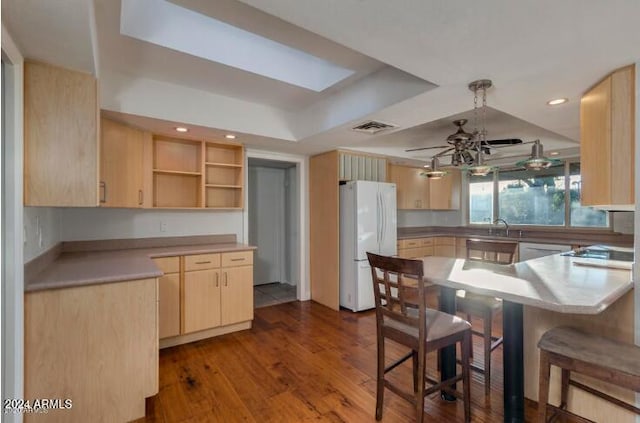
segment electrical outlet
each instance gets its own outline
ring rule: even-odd
[[[167,232],[168,228],[168,225],[166,221],[160,221],[160,232]]]

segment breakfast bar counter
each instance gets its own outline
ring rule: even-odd
[[[597,315],[611,306],[633,288],[630,270],[615,268],[591,266],[589,262],[568,256],[554,255],[505,266],[445,257],[423,257],[425,281],[441,286],[441,310],[453,314],[456,310],[456,289],[463,289],[474,293],[503,299],[504,410],[505,422],[524,422],[524,381],[523,322],[523,305],[563,314],[582,315]],[[455,350],[445,350],[442,359],[442,380],[446,379],[455,373]]]

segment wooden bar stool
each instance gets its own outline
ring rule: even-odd
[[[484,368],[472,363],[471,368],[476,371],[484,374],[485,395],[490,396],[491,366],[491,354],[503,341],[502,337],[496,337],[492,335],[492,328],[493,316],[502,309],[502,301],[496,298],[467,292],[460,290],[457,294],[456,304],[458,312],[466,314],[467,320],[471,322],[471,315],[483,321],[483,332],[473,331],[473,334],[483,337],[484,347]],[[466,243],[467,251],[467,260],[490,262],[498,264],[509,264],[513,263],[516,250],[518,246],[517,242],[500,242],[472,239],[468,239]]]
[[[377,352],[376,419],[382,419],[385,388],[412,403],[416,410],[416,422],[424,422],[424,397],[442,390],[464,401],[464,422],[471,422],[470,393],[469,354],[471,343],[471,327],[468,322],[456,316],[427,308],[425,304],[423,273],[423,261],[383,256],[367,253],[372,273],[376,310]],[[454,346],[460,342],[462,354],[462,373],[454,376],[447,380],[438,382],[425,374],[426,354],[448,346]],[[384,376],[409,358],[413,360],[413,382],[414,392],[409,392]],[[408,348],[408,353],[395,362],[388,364],[385,355],[385,339],[389,339]],[[463,385],[462,393],[455,389],[455,384],[461,380]]]
[[[568,415],[581,422],[591,422],[591,421],[568,411],[567,406],[568,390],[570,385],[583,390],[610,402],[640,415],[640,409],[632,405],[571,379],[571,371],[595,378],[614,385],[640,392],[640,347],[595,335],[585,333],[576,329],[568,327],[558,327],[548,331],[543,335],[538,343],[540,351],[540,366],[539,389],[538,422],[547,422],[547,411],[553,411],[552,417],[557,414]],[[561,402],[559,407],[548,404],[550,369],[551,364],[562,368],[561,387]]]

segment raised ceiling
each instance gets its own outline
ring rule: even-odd
[[[491,78],[495,86],[487,93],[492,115],[486,125],[491,137],[511,136],[528,140],[541,138],[548,149],[577,147],[579,140],[579,99],[582,93],[610,71],[638,60],[640,2],[625,0],[541,0],[534,2],[507,2],[496,0],[477,2],[450,2],[411,0],[399,3],[386,0],[216,0],[175,0],[171,2],[356,72],[333,87],[319,93],[131,38],[120,33],[120,2],[111,0],[60,0],[53,9],[44,2],[6,0],[2,2],[3,22],[25,56],[95,73],[101,80],[103,107],[115,116],[149,122],[184,123],[215,134],[232,131],[243,135],[238,139],[256,147],[311,154],[338,147],[375,151],[399,157],[423,159],[415,153],[404,153],[405,148],[443,144],[442,136],[455,130],[450,122],[461,115],[468,117],[473,103],[467,84],[474,79]],[[399,125],[395,131],[373,135],[354,133],[350,128],[370,118]],[[567,104],[553,108],[546,105],[547,100],[559,97],[570,98]]]

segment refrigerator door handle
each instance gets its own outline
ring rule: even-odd
[[[380,238],[381,234],[380,223],[382,220],[382,216],[379,214],[382,213],[382,209],[380,206],[380,192],[376,193],[376,216],[377,220],[376,225],[376,236],[378,240],[378,251],[376,252],[380,252]]]
[[[382,250],[382,245],[384,245],[385,236],[386,228],[386,217],[387,219],[385,207],[386,207],[384,196],[383,192],[379,193],[381,206],[381,231],[380,250]]]

